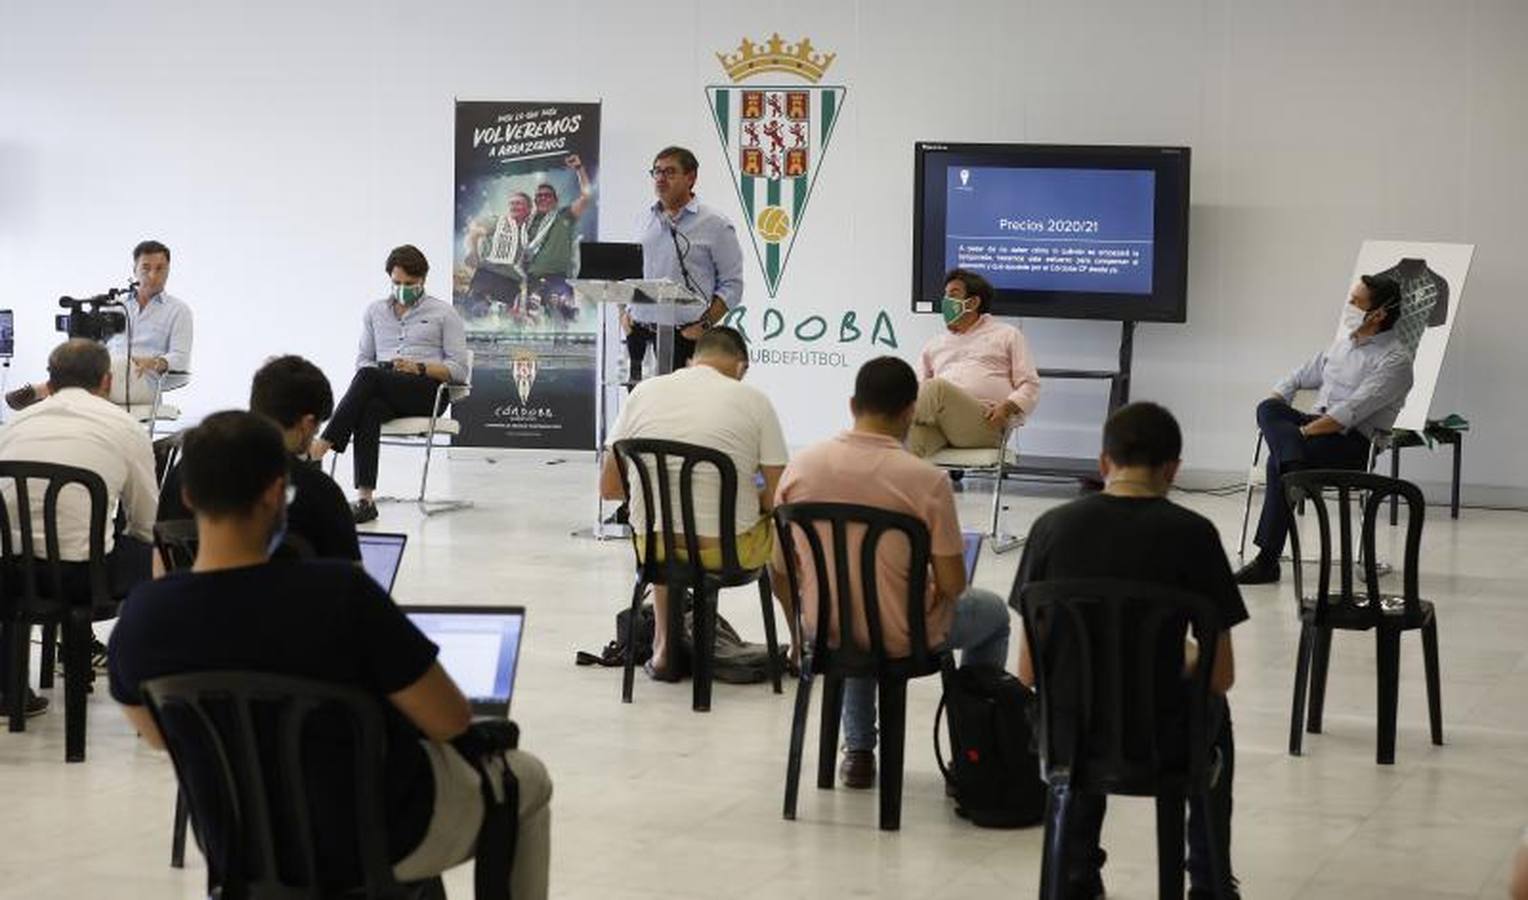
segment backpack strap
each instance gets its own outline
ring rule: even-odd
[[[518,748],[518,727],[508,720],[475,722],[451,743],[478,774],[484,803],[484,812],[477,839],[474,860],[475,896],[481,900],[511,900],[510,877],[518,835],[519,786],[515,774],[503,757],[505,751]],[[496,780],[492,769],[503,769],[500,778]],[[502,792],[495,789],[496,782],[502,785]]]

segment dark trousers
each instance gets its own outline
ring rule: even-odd
[[[634,322],[632,329],[626,337],[626,343],[630,364],[630,381],[634,383],[642,380],[642,367],[649,345],[653,346],[655,356],[657,352],[657,334],[654,326]],[[695,342],[683,337],[680,332],[680,326],[676,326],[673,333],[672,370],[677,370],[686,366],[694,354]]]
[[[112,551],[106,557],[107,585],[111,598],[121,600],[138,584],[152,578],[152,546],[135,538],[118,534]],[[90,587],[88,562],[66,562],[61,564],[61,577],[63,592],[70,597],[88,597]],[[9,678],[10,640],[0,640],[0,678]],[[38,562],[36,571],[40,590],[52,591],[46,562]],[[7,573],[7,581],[14,596],[20,593],[19,569]],[[0,696],[5,692],[0,687]]]
[[[1255,542],[1260,549],[1259,557],[1268,560],[1277,560],[1283,550],[1290,524],[1282,486],[1282,474],[1300,469],[1323,468],[1363,470],[1368,462],[1370,440],[1356,431],[1307,437],[1301,435],[1299,429],[1320,416],[1300,412],[1281,400],[1270,397],[1259,404],[1256,414],[1257,422],[1268,450],[1266,475],[1267,481]]]
[[[1209,710],[1210,726],[1213,736],[1212,765],[1216,755],[1219,759],[1219,770],[1209,795],[1208,812],[1210,819],[1208,824],[1198,804],[1190,803],[1187,825],[1187,865],[1191,886],[1209,890],[1213,885],[1207,824],[1220,836],[1226,849],[1226,859],[1230,859],[1232,810],[1232,785],[1234,777],[1234,740],[1228,705],[1223,695],[1212,695]],[[1106,807],[1106,796],[1078,792],[1074,794],[1068,824],[1068,856],[1065,867],[1068,883],[1082,886],[1099,873],[1106,856],[1099,843]]]
[[[385,422],[394,418],[431,415],[440,382],[427,376],[365,366],[357,370],[349,387],[325,429],[323,437],[337,450],[343,452],[353,438],[355,444],[354,463],[354,481],[357,488],[374,489],[377,483],[380,449],[380,429]]]

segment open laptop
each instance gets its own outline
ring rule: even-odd
[[[972,531],[963,531],[963,553],[968,585],[972,585],[984,538],[984,533]]]
[[[358,532],[363,567],[370,576],[391,595],[407,541],[407,535],[402,533],[376,532]]]
[[[584,242],[579,245],[579,277],[585,279],[615,280],[638,279],[643,278],[643,256],[641,243],[600,242]]]
[[[525,618],[524,608],[517,606],[426,606],[412,605],[399,607],[420,631],[439,647],[438,661],[469,700],[474,716],[507,718],[513,690]]]

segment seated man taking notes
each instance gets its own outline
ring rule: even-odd
[[[736,522],[739,562],[744,568],[758,568],[769,562],[773,544],[769,514],[774,493],[788,457],[780,422],[766,394],[741,382],[748,368],[748,348],[742,335],[732,328],[719,326],[703,332],[688,367],[641,383],[627,397],[608,439],[610,445],[630,437],[677,441],[723,451],[732,461],[737,472]],[[719,478],[713,465],[698,465],[694,471],[695,514],[704,566],[720,567]],[[600,477],[603,498],[630,500],[632,527],[642,534],[643,504],[636,498],[625,498],[615,453],[607,452]],[[682,675],[668,648],[665,628],[658,627],[647,673],[658,680],[675,680]],[[655,621],[667,622],[668,591],[664,586],[653,586]],[[672,513],[680,516],[678,462],[671,462]],[[637,474],[629,475],[634,490],[641,490]],[[755,487],[755,474],[762,474],[763,488]]]
[[[472,717],[468,701],[437,660],[438,650],[359,566],[340,560],[270,561],[267,551],[285,516],[288,455],[281,433],[269,420],[245,411],[215,413],[185,436],[181,474],[185,496],[197,519],[199,542],[194,567],[139,586],[126,600],[109,642],[110,692],[144,740],[157,750],[165,744],[140,690],[143,682],[162,676],[203,671],[244,670],[298,677],[356,688],[376,696],[384,713],[385,754],[380,798],[393,874],[401,881],[424,880],[481,852],[507,852],[501,847],[475,847],[485,808],[479,775],[450,741],[467,731]],[[484,769],[501,780],[506,766],[518,782],[519,822],[510,878],[513,898],[547,898],[551,782],[542,763],[528,753],[512,750],[491,756]],[[359,882],[352,806],[320,794],[312,804],[317,869],[327,897]],[[351,755],[315,728],[307,731],[303,756],[313,785],[348,778]]]
[[[979,274],[955,268],[948,273],[941,311],[947,332],[930,340],[921,353],[917,375],[921,383],[913,424],[906,445],[915,456],[927,457],[947,447],[964,448],[996,448],[1010,424],[1022,424],[1037,406],[1041,383],[1023,335],[1017,328],[997,321],[989,314],[994,295],[993,286]]]
[[[926,600],[927,638],[931,648],[962,650],[961,664],[1001,667],[1007,662],[1009,616],[1000,595],[968,586],[964,547],[949,479],[938,469],[906,452],[902,444],[913,419],[919,384],[909,364],[894,357],[879,357],[864,364],[858,372],[851,402],[852,428],[803,451],[786,468],[777,496],[778,503],[825,502],[865,505],[913,516],[925,523],[931,540],[931,573]],[[841,783],[850,788],[869,788],[875,780],[876,714],[876,682],[868,677],[845,680],[842,715],[845,754],[839,771]],[[900,538],[886,538],[877,546],[879,615],[887,652],[895,657],[910,654],[910,630],[907,619],[908,543]],[[820,611],[805,537],[794,539],[806,634],[797,640],[812,641]],[[783,600],[788,589],[783,553],[777,551],[772,585]]]

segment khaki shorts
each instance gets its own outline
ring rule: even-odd
[[[768,564],[772,556],[774,543],[773,521],[765,517],[748,530],[736,536],[739,565],[745,569],[758,569]],[[718,537],[701,537],[701,541],[707,544],[700,547],[701,563],[706,570],[717,571],[723,567],[722,551]],[[645,535],[639,532],[635,537],[638,557],[645,561]],[[676,550],[683,559],[687,555],[681,535],[676,535]],[[660,539],[658,549],[658,560],[662,560],[664,550]]]

